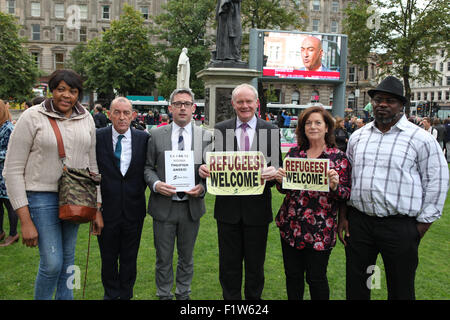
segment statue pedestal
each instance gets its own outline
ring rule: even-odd
[[[259,77],[262,73],[259,71],[251,69],[237,68],[215,68],[209,67],[196,73],[197,77],[203,80],[205,85],[205,126],[213,129],[216,123],[229,119],[235,116],[234,110],[231,104],[231,94],[233,89],[237,86],[243,83],[251,84],[251,82],[255,77]]]

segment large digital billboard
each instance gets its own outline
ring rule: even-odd
[[[342,36],[330,34],[312,34],[296,32],[288,32],[264,31],[263,68],[263,78],[268,77],[284,79],[315,79],[338,80],[340,79]]]

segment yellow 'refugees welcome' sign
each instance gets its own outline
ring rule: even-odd
[[[262,194],[265,186],[265,181],[261,176],[262,171],[266,166],[265,158],[262,152],[258,151],[238,151],[234,152],[206,152],[206,164],[210,171],[210,177],[207,178],[207,190],[210,194],[219,195],[255,195]]]
[[[297,158],[292,158],[286,157],[283,162],[283,167],[286,172],[286,175],[283,179],[283,189],[318,191],[329,192],[328,176],[329,166],[329,159],[319,159]]]

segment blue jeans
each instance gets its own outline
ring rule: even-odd
[[[35,284],[35,300],[51,300],[56,289],[55,299],[60,300],[73,300],[73,285],[72,283],[73,275],[70,267],[74,265],[75,251],[77,236],[78,226],[80,225],[58,219],[58,193],[54,192],[27,192],[27,196],[29,203],[29,209],[32,220],[38,232],[38,243],[40,258],[39,268]]]

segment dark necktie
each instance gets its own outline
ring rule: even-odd
[[[184,128],[180,128],[179,132],[178,143],[178,150],[184,151],[184,141],[183,134]],[[184,198],[185,194],[185,192],[177,192],[177,196],[181,199]]]
[[[118,136],[118,139],[115,148],[114,155],[116,159],[116,162],[118,166],[118,167],[120,171],[120,161],[122,149],[121,140],[123,139],[124,135],[123,136],[122,134]]]
[[[240,141],[240,150],[243,151],[249,151],[250,147],[249,137],[247,131],[246,131],[249,126],[247,123],[243,123],[240,125],[242,132],[241,130]]]

